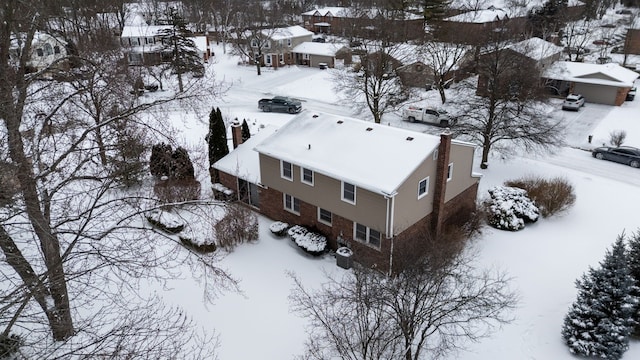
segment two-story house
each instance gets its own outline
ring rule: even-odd
[[[157,65],[171,57],[170,53],[163,54],[163,49],[167,47],[163,45],[161,33],[164,31],[172,29],[172,25],[148,25],[144,24],[130,25],[124,26],[120,37],[120,42],[125,50],[127,60],[129,65]],[[207,62],[211,54],[209,39],[205,36],[191,36],[203,62]]]
[[[31,45],[31,52],[30,50],[28,65],[31,71],[36,71],[53,72],[56,70],[68,70],[69,66],[68,55],[68,45],[66,41],[59,37],[38,31],[34,35]],[[20,47],[17,41],[12,41],[12,48],[10,52],[11,56],[17,56]]]
[[[292,50],[297,46],[303,43],[312,41],[313,33],[298,25],[288,27],[268,29],[261,30],[258,37],[252,37],[249,39],[251,56],[259,62],[261,66],[273,67],[275,68],[286,65],[293,65],[301,62],[296,57]]]
[[[307,111],[292,119],[272,134],[250,144],[243,144],[213,166],[220,172],[223,185],[237,192],[240,199],[248,198],[246,179],[257,181],[252,187],[259,197],[258,206],[260,212],[272,219],[309,227],[327,236],[331,247],[348,246],[353,250],[355,259],[364,264],[388,270],[401,261],[392,259],[425,239],[421,235],[442,233],[443,227],[453,222],[460,224],[474,211],[479,177],[472,171],[475,148],[472,144],[453,140],[448,132],[443,133],[440,137],[354,119]],[[235,153],[241,149],[247,154],[248,146],[255,151],[253,160],[239,158]],[[247,169],[244,165],[257,164],[258,170]]]

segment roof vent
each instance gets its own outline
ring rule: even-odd
[[[367,130],[365,131],[371,131],[374,129],[370,127],[369,127],[365,129]]]
[[[342,124],[344,122],[342,120],[338,120],[337,122],[338,124]]]
[[[409,137],[406,138],[407,141],[411,141],[415,138],[409,136]]]
[[[320,115],[315,114],[311,117],[316,118],[320,117],[318,116]]]

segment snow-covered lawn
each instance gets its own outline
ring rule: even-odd
[[[619,233],[635,231],[640,225],[640,171],[621,165],[593,159],[588,151],[567,147],[555,155],[539,156],[528,154],[508,159],[492,158],[488,169],[474,169],[483,175],[478,196],[485,197],[489,188],[502,184],[506,180],[530,175],[567,178],[575,188],[577,198],[574,207],[564,214],[540,220],[517,233],[486,228],[477,243],[480,250],[479,260],[485,267],[501,267],[513,277],[513,285],[520,293],[520,305],[514,313],[515,321],[497,332],[493,337],[469,345],[469,351],[450,356],[449,359],[475,360],[494,359],[573,359],[560,336],[562,320],[576,295],[574,281],[591,266],[595,266]],[[287,237],[277,237],[268,229],[274,220],[259,217],[260,235],[258,242],[239,246],[222,260],[221,265],[240,281],[243,294],[225,293],[212,305],[203,303],[204,295],[198,283],[188,277],[166,284],[164,295],[167,301],[180,304],[205,329],[213,329],[220,334],[219,359],[289,359],[303,351],[305,338],[305,321],[290,312],[287,297],[292,286],[288,272],[295,272],[307,287],[322,282],[324,272],[342,272],[331,255],[312,257],[301,250]],[[253,67],[238,66],[236,60],[223,54],[221,49],[215,49],[217,62],[211,65],[219,78],[234,82],[223,102],[218,105],[229,118],[247,118],[253,131],[258,132],[261,124],[281,125],[293,117],[287,114],[262,114],[257,108],[257,101],[266,95],[287,95],[302,99],[304,111],[320,111],[350,115],[351,109],[339,105],[330,81],[331,71],[293,67],[265,72],[258,78]],[[640,99],[612,108],[589,104],[577,113],[557,113],[574,126],[572,146],[587,148],[607,142],[611,131],[623,129],[628,133],[625,144],[640,146]],[[173,123],[176,127],[184,126],[184,139],[195,144],[202,141],[206,122],[187,120]],[[389,114],[382,120],[392,126],[400,126],[418,131],[439,131],[426,125],[402,123],[397,114]],[[634,340],[623,359],[640,359],[640,342]],[[587,135],[593,135],[593,144],[586,143]]]

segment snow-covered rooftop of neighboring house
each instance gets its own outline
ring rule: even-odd
[[[470,10],[483,9],[487,9],[491,7],[506,9],[514,8],[514,0],[487,0],[483,1],[473,0],[451,0],[449,6],[453,9],[466,9]],[[520,6],[527,10],[543,6],[548,0],[528,0],[526,1],[522,1]],[[570,7],[584,5],[584,2],[579,0],[568,0],[568,6]]]
[[[504,19],[508,17],[507,12],[501,9],[489,9],[485,10],[481,10],[471,11],[463,13],[450,17],[443,19],[446,21],[456,22],[473,23],[486,23]]]
[[[541,60],[563,51],[563,48],[545,40],[541,39],[537,37],[533,37],[514,44],[508,46],[508,48],[527,56],[533,59],[537,60]]]
[[[272,125],[267,125],[258,128],[258,132],[254,134],[245,142],[241,144],[235,149],[231,150],[230,153],[215,163],[214,168],[229,174],[235,175],[239,178],[251,183],[257,184],[261,183],[260,169],[259,164],[259,154],[253,149],[265,139],[277,131],[278,126]]]
[[[196,36],[192,38],[195,44],[197,49],[202,52],[206,52],[207,48],[207,37],[205,36]]]
[[[328,43],[304,42],[294,47],[291,51],[294,53],[308,54],[312,55],[329,56],[335,56],[338,51],[344,47],[343,45]]]
[[[354,9],[343,7],[326,7],[312,10],[302,13],[303,16],[313,16],[317,14],[320,16],[326,16],[331,15],[331,16],[340,18],[345,17],[355,17],[366,16],[372,19],[382,13],[379,9]],[[394,16],[402,15],[404,19],[409,20],[414,20],[423,19],[423,15],[414,14],[406,11],[401,13],[399,12],[394,13]]]
[[[139,25],[128,25],[124,26],[122,32],[121,37],[145,37],[149,36],[150,37],[156,35],[160,31],[166,29],[171,29],[171,25],[150,25],[143,24]]]
[[[293,163],[334,178],[343,180],[365,189],[386,195],[394,194],[398,188],[406,179],[440,143],[440,137],[355,119],[308,111],[304,111],[284,125],[274,134],[255,147],[256,151],[272,157]]]
[[[314,33],[298,25],[290,26],[289,27],[272,29],[267,29],[262,31],[263,35],[269,37],[273,40],[280,40],[305,36],[312,36]]]
[[[631,87],[640,74],[614,63],[602,64],[595,64],[575,62],[561,61],[555,63],[545,71],[543,77],[553,79],[611,86],[618,86]],[[610,79],[595,78],[593,76],[604,76]]]

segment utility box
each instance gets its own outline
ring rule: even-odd
[[[338,266],[344,269],[348,269],[352,268],[353,264],[353,254],[352,250],[346,247],[341,247],[337,249],[336,254],[336,258],[337,266]]]

